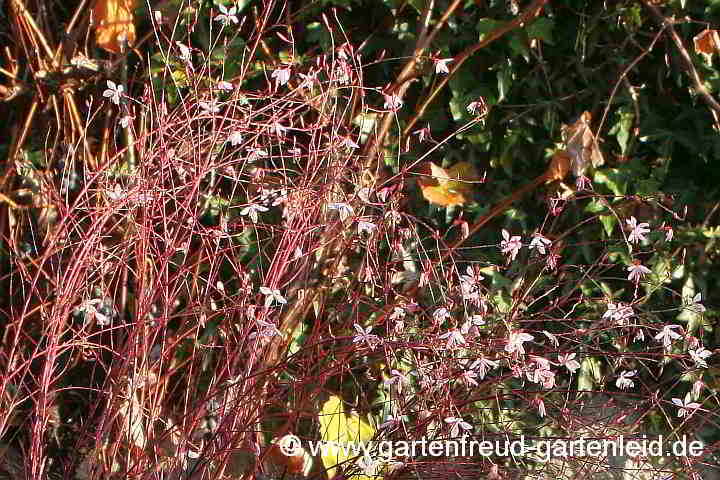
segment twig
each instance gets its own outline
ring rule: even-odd
[[[720,103],[714,98],[710,94],[704,86],[704,82],[695,68],[691,58],[681,39],[675,30],[673,26],[677,21],[663,16],[659,8],[651,3],[647,0],[645,0],[645,4],[658,24],[668,33],[678,49],[682,66],[686,73],[690,78],[696,91],[711,110],[717,125],[720,112]]]

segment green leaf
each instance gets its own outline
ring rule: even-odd
[[[518,55],[522,56],[526,62],[530,62],[529,43],[527,37],[523,31],[513,32],[510,37],[509,45],[510,49]]]
[[[488,18],[482,18],[477,22],[476,30],[479,35],[479,40],[483,41],[489,33],[506,24],[507,22],[497,20]]]
[[[627,176],[622,174],[618,169],[612,168],[613,169],[607,168],[595,171],[594,180],[596,183],[603,184],[616,196],[624,196],[627,191]]]
[[[532,39],[535,38],[540,40],[550,45],[554,45],[553,37],[552,33],[554,25],[554,21],[546,17],[540,17],[526,27],[526,32],[528,37]]]
[[[578,379],[578,390],[593,391],[602,384],[602,364],[599,358],[595,357],[586,357],[582,362]]]
[[[630,135],[630,129],[633,123],[634,118],[634,114],[623,107],[616,112],[617,120],[609,132],[610,135],[615,135],[618,142],[621,148],[621,152],[624,156],[627,151],[628,142]]]
[[[603,215],[599,217],[600,222],[601,222],[608,237],[612,236],[613,230],[617,224],[617,220],[616,216],[611,214],[612,215]]]
[[[507,68],[500,69],[497,73],[498,97],[498,103],[502,102],[511,86],[513,82],[513,72],[509,65]]]

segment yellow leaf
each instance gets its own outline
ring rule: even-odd
[[[134,19],[132,11],[134,7],[134,0],[96,0],[93,10],[93,17],[96,24],[96,42],[98,46],[112,53],[121,53],[121,47],[126,41],[129,46],[133,45],[136,37],[135,32]]]
[[[332,479],[338,472],[338,464],[347,466],[350,459],[354,459],[363,455],[360,445],[368,445],[375,435],[375,431],[373,427],[363,420],[355,413],[346,413],[341,398],[332,394],[324,404],[319,417],[321,437],[325,447],[322,452],[322,460],[328,474],[328,478]],[[370,476],[363,474],[350,476],[350,480],[380,480],[382,476]]]
[[[467,162],[459,162],[447,170],[440,167],[428,161],[431,175],[419,178],[419,184],[424,198],[430,202],[442,206],[462,205],[468,202],[472,195],[473,189],[473,181],[477,181],[479,178],[477,171],[471,163]]]

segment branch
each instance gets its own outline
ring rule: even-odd
[[[691,58],[680,37],[674,29],[675,20],[668,18],[663,15],[658,7],[645,0],[645,4],[652,14],[656,22],[662,28],[667,32],[675,44],[680,54],[680,58],[682,66],[686,73],[690,78],[693,84],[695,90],[712,111],[713,115],[717,121],[720,110],[720,104],[710,94],[704,86],[704,82],[695,68]]]

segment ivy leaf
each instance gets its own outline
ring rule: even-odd
[[[527,26],[526,32],[528,37],[532,39],[535,38],[540,40],[550,45],[554,45],[553,37],[552,33],[554,25],[554,20],[544,17],[540,17]]]
[[[479,180],[479,176],[474,166],[468,162],[460,162],[446,170],[429,161],[425,166],[430,168],[430,176],[421,177],[418,182],[422,192],[423,197],[430,202],[443,207],[458,205],[462,205],[468,202],[472,196],[473,186],[471,182]]]
[[[348,460],[357,456],[351,447],[354,445],[357,449],[362,444],[368,445],[375,435],[375,429],[355,413],[346,414],[341,397],[332,394],[329,399],[324,403],[319,418],[321,438],[324,443],[321,458],[330,479],[336,476],[338,472],[338,465],[347,465]],[[379,479],[382,477],[358,474],[348,477],[352,480],[372,480]]]

